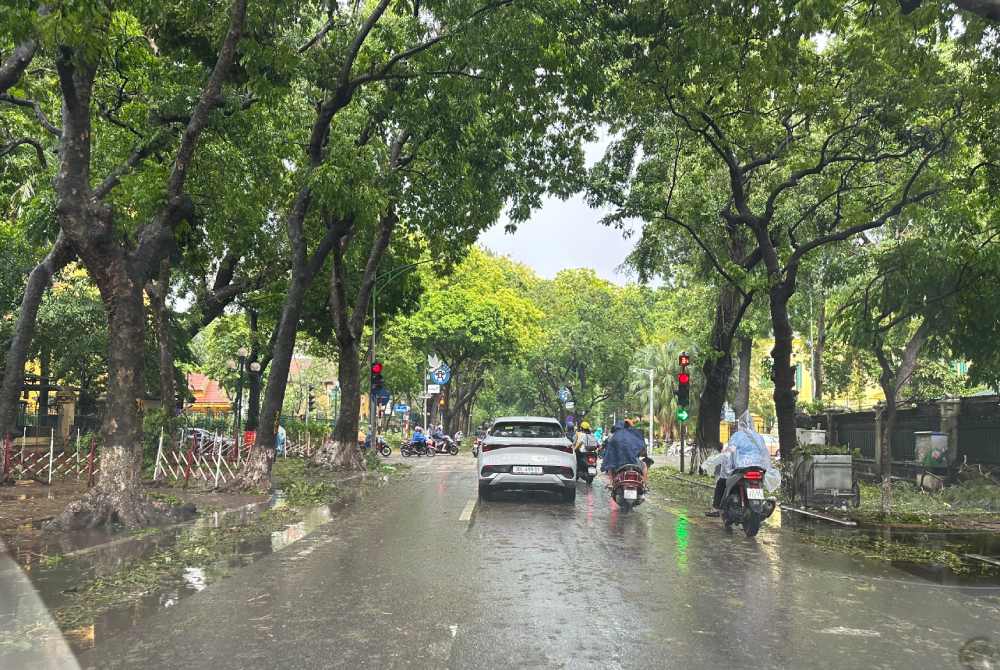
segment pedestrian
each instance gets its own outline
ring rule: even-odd
[[[277,455],[285,455],[286,441],[287,436],[285,428],[279,424],[276,432],[275,443]]]

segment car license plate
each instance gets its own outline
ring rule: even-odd
[[[543,471],[541,466],[513,466],[512,470],[513,474],[528,475],[540,475]]]
[[[637,499],[637,489],[625,489],[623,493],[624,495],[624,499],[629,500],[633,500]]]
[[[764,500],[764,494],[763,489],[759,488],[747,488],[747,496],[748,500]]]
[[[595,467],[589,467],[588,470],[588,474],[593,475],[595,475],[597,471],[597,468]]]

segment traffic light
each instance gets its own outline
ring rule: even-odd
[[[687,371],[687,367],[690,362],[689,356],[685,353],[681,353],[679,357],[679,364],[681,369],[677,376],[677,392],[676,392],[678,408],[676,412],[676,417],[678,421],[683,422],[687,421],[689,414],[687,407],[690,401],[690,376]]]
[[[308,396],[307,400],[309,412],[313,412],[315,409],[315,398],[314,391],[312,385],[308,389]]]
[[[383,366],[382,362],[376,360],[371,365],[371,389],[373,394],[384,387],[384,381],[382,376]]]

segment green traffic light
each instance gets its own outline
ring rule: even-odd
[[[688,410],[684,407],[678,407],[676,411],[676,419],[681,422],[685,422],[689,419],[689,414]]]

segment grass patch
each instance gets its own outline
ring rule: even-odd
[[[949,526],[968,518],[981,518],[985,517],[1000,518],[1000,487],[984,480],[977,480],[947,487],[937,492],[924,491],[909,482],[897,481],[892,484],[892,512],[885,518],[881,512],[881,484],[876,483],[860,482],[861,505],[851,513],[856,520],[874,523],[894,523],[933,526]]]
[[[677,469],[667,466],[652,469],[649,474],[649,484],[652,489],[671,498],[702,498],[710,502],[713,494],[712,489],[696,485],[692,482],[714,486],[714,480],[712,476],[699,474],[693,475],[681,474]],[[681,481],[675,477],[682,477],[687,481]]]
[[[304,507],[332,502],[337,497],[336,488],[333,484],[325,482],[292,481],[284,491],[287,504],[296,507]]]

